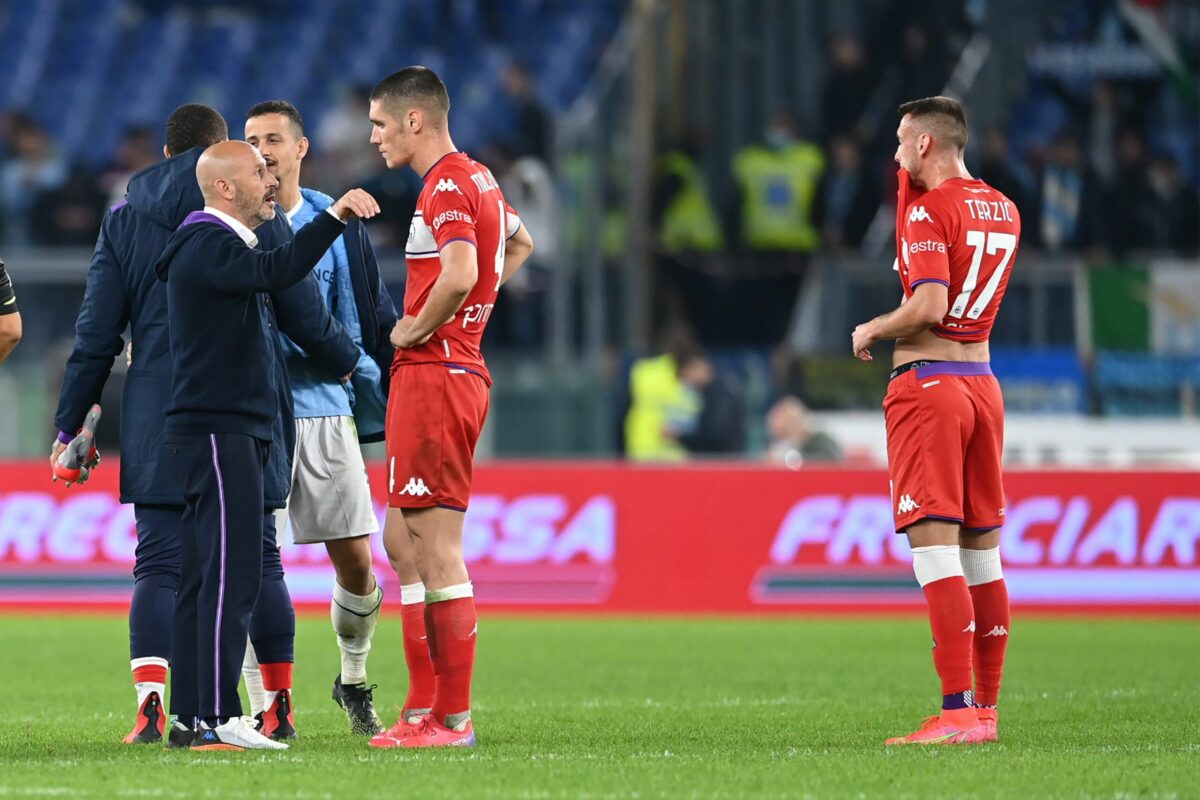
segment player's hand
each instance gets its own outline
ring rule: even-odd
[[[380,207],[374,197],[362,189],[352,189],[344,194],[332,207],[332,211],[342,220],[346,221],[353,217],[368,219],[380,213]]]
[[[125,353],[125,359],[127,368],[131,367],[133,358],[133,345],[131,340],[127,346]]]
[[[339,381],[344,385],[349,383],[353,375],[355,370],[351,370],[350,372],[343,376],[339,377]]]
[[[874,333],[874,328],[873,323],[869,322],[858,325],[854,330],[852,334],[852,349],[856,358],[865,361],[871,361],[874,359],[868,349],[878,340]]]
[[[391,333],[390,340],[393,346],[398,349],[408,349],[425,343],[431,338],[432,332],[419,338],[414,335],[412,329],[416,321],[416,317],[412,315],[406,315],[398,320]]]
[[[56,482],[57,478],[54,474],[54,467],[63,451],[66,449],[67,445],[61,442],[56,439],[53,443],[50,458],[50,462],[52,473],[52,482]]]

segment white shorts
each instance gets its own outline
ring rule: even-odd
[[[292,485],[287,507],[276,512],[277,531],[281,539],[285,521],[290,518],[293,541],[297,544],[309,544],[369,535],[379,530],[378,520],[375,514],[364,463],[352,417],[296,418],[296,449],[293,461]]]

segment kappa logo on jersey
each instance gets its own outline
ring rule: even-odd
[[[400,490],[398,494],[403,495],[408,495],[416,497],[420,496],[431,495],[432,493],[425,483],[421,478],[413,476],[408,481],[406,485]]]
[[[909,216],[909,222],[912,223],[923,221],[929,221],[932,219],[923,204],[912,209]]]
[[[434,190],[434,194],[445,191],[453,191],[461,194],[461,191],[453,179],[445,178],[439,180]]]
[[[982,635],[984,637],[989,637],[994,636],[998,637],[1003,636],[1008,636],[1007,628],[1001,625],[995,625],[992,630]]]
[[[898,503],[897,508],[898,513],[903,514],[911,511],[920,509],[922,507],[913,500],[910,495],[902,495]]]

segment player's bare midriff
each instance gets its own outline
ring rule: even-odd
[[[990,358],[989,345],[987,341],[977,342],[957,342],[937,336],[930,329],[917,334],[897,340],[893,356],[893,367],[919,360],[973,362],[988,362]]]

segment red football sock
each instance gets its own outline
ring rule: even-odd
[[[262,677],[264,690],[277,692],[292,689],[292,681],[293,663],[289,662],[260,663],[260,670]]]
[[[409,678],[408,692],[403,709],[427,709],[432,707],[436,687],[433,662],[430,653],[431,642],[426,640],[426,606],[422,603],[401,605],[403,643]]]
[[[1008,590],[1004,579],[970,587],[970,593],[975,611],[977,628],[974,636],[975,704],[982,706],[993,706],[997,704],[1001,684],[1006,648],[1008,642],[1011,617]]]
[[[934,641],[933,657],[936,670],[941,680],[943,696],[970,691],[972,687],[972,645],[975,629],[971,595],[965,578],[960,575],[941,579],[927,584],[923,589],[927,602]]]
[[[134,683],[150,683],[165,684],[167,675],[167,665],[147,664],[133,668],[132,673]]]
[[[436,690],[432,710],[435,721],[444,722],[447,716],[467,712],[470,708],[470,689],[474,663],[477,623],[476,609],[473,597],[463,597],[427,604],[425,613],[430,647],[436,678]]]

